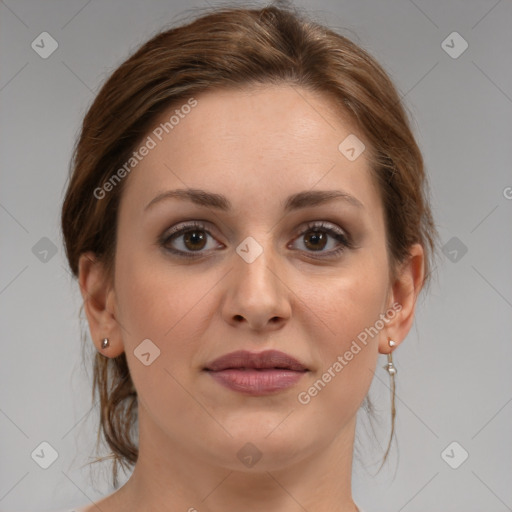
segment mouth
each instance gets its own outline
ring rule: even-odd
[[[221,371],[231,369],[243,370],[244,369],[269,370],[275,370],[308,371],[308,368],[296,359],[283,352],[275,350],[268,350],[257,353],[253,353],[246,351],[237,351],[222,356],[207,364],[204,369],[208,371]]]
[[[296,359],[282,352],[274,350],[268,350],[257,353],[253,353],[246,351],[233,352],[220,357],[205,366],[203,370],[207,372],[220,384],[234,391],[250,395],[263,395],[282,391],[296,384],[309,370],[306,366]]]

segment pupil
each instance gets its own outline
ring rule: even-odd
[[[307,237],[308,242],[312,240],[313,238],[313,248],[323,248],[325,245],[326,239],[325,241],[325,236],[321,233],[317,233],[313,232],[313,234]],[[316,243],[320,241],[320,244]],[[308,245],[308,243],[305,244]]]
[[[185,234],[185,244],[187,244],[191,243],[193,249],[200,249],[205,246],[204,245],[205,239],[204,235],[197,231],[195,231]],[[200,245],[198,248],[196,245],[198,242]]]

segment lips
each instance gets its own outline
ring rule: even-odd
[[[268,350],[257,353],[252,353],[248,351],[237,351],[222,356],[207,364],[205,370],[214,372],[232,369],[239,369],[237,370],[250,369],[262,370],[277,369],[301,372],[307,371],[309,369],[296,359],[280,351],[274,350]]]
[[[253,353],[246,351],[233,352],[220,357],[207,365],[204,369],[215,381],[232,391],[253,396],[260,396],[278,393],[294,386],[310,370],[296,359],[282,352],[274,350],[268,350],[263,352]]]

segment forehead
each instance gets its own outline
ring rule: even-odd
[[[312,189],[340,189],[355,196],[372,211],[380,204],[377,190],[371,177],[366,155],[368,148],[355,160],[350,160],[340,149],[341,142],[354,137],[364,143],[364,137],[328,97],[290,85],[253,86],[242,89],[226,89],[212,90],[184,99],[162,113],[155,121],[142,142],[151,140],[151,148],[130,175],[122,198],[130,197],[130,203],[147,204],[157,193],[174,188],[198,188],[228,195],[235,206],[257,206],[258,200],[278,201],[292,193]]]

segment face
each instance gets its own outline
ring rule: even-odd
[[[139,399],[139,422],[145,426],[141,446],[158,438],[161,452],[180,450],[208,464],[243,470],[241,459],[252,450],[263,455],[258,464],[261,469],[275,469],[303,460],[325,448],[353,425],[355,415],[369,389],[391,308],[388,294],[390,287],[383,208],[364,153],[350,161],[337,147],[351,133],[364,142],[364,137],[321,95],[284,85],[208,92],[195,96],[196,104],[189,109],[178,106],[162,114],[150,135],[155,144],[128,175],[119,210],[113,300],[126,356]],[[246,360],[231,361],[223,372],[206,370],[216,358],[241,350],[253,353],[278,350],[300,362],[304,371],[281,368],[276,359],[269,359],[272,369],[250,369]],[[162,193],[191,189],[203,191],[193,198]],[[169,133],[156,128],[180,110]]]

